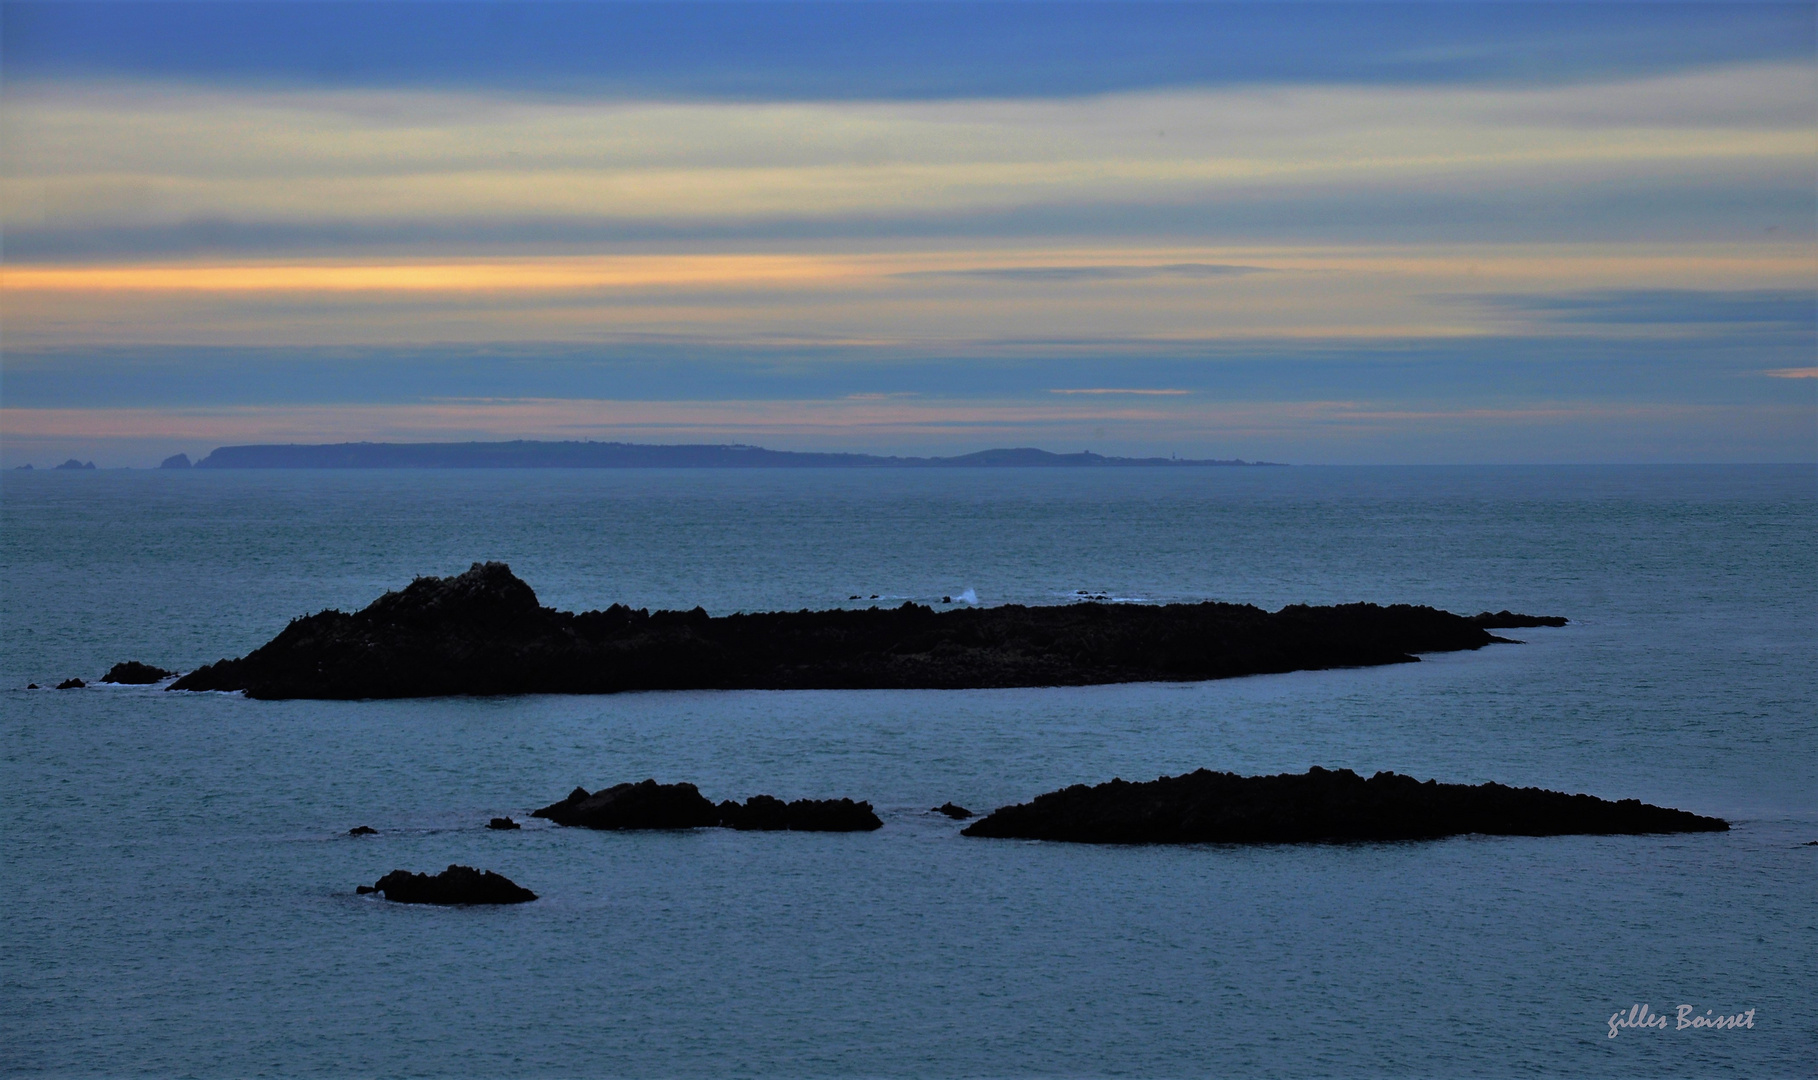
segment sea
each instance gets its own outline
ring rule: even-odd
[[[1818,1068],[1818,469],[1802,466],[1729,467],[12,472],[0,476],[0,851],[0,1073],[23,1076],[696,1077],[1812,1077]],[[305,612],[357,608],[419,575],[455,574],[478,560],[505,560],[550,606],[750,611],[923,603],[1242,602],[1266,607],[1364,601],[1567,616],[1569,626],[1509,632],[1522,641],[1400,665],[1190,683],[961,691],[716,692],[325,702],[92,685],[118,660],[182,669],[251,651]],[[1296,773],[1315,765],[1633,798],[1729,819],[1729,833],[1266,846],[1099,846],[964,838],[939,804],[985,811],[1067,785],[1215,770]],[[647,778],[695,783],[708,796],[869,799],[885,824],[875,833],[598,832],[557,828],[527,815],[570,791]],[[391,869],[435,871],[457,862],[503,873],[541,898],[506,908],[430,908],[355,894]],[[1733,1029],[1691,1020],[1747,1014]]]

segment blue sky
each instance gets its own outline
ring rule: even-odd
[[[1325,462],[1813,460],[1818,457],[1818,121],[1814,5],[937,5],[248,4],[4,5],[0,106],[6,288],[0,333],[0,462],[140,464],[229,442],[521,437],[754,442],[780,447],[953,453],[1000,445]]]

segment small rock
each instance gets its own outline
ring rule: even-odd
[[[868,802],[855,802],[849,798],[822,800],[804,799],[786,803],[769,795],[755,795],[742,805],[729,799],[718,806],[719,825],[741,831],[805,831],[838,832],[872,831],[882,827],[882,823]]]
[[[719,814],[713,804],[701,795],[694,784],[684,783],[663,785],[649,779],[640,783],[624,783],[592,793],[578,786],[566,799],[534,811],[532,816],[548,819],[559,825],[611,830],[630,829],[680,829],[710,827],[719,824]]]
[[[1818,840],[1814,840],[1807,843],[1801,846],[1818,846]]]
[[[393,902],[444,905],[521,903],[537,900],[536,894],[491,871],[482,872],[467,866],[451,865],[442,874],[433,875],[396,870],[385,875],[370,887],[358,887],[356,893],[383,893],[386,899]]]
[[[32,683],[28,683],[26,689],[34,690],[39,688],[38,684]]]
[[[100,681],[106,683],[136,685],[153,684],[171,676],[176,673],[136,661],[129,661],[114,665]]]
[[[349,835],[356,836],[374,835],[379,831],[369,826],[362,825],[349,830]]]
[[[1556,616],[1535,616],[1513,612],[1507,609],[1496,612],[1483,611],[1470,619],[1484,629],[1510,629],[1566,626],[1569,622],[1568,618]]]
[[[363,895],[372,894],[379,891],[375,886],[364,885],[356,886],[356,894]]]
[[[495,817],[490,819],[487,828],[494,830],[516,830],[521,828],[520,824],[509,817]]]
[[[60,690],[79,688],[85,688],[87,684],[81,678],[71,678],[63,681],[56,688]]]
[[[952,600],[950,595],[943,595],[940,601],[944,604],[951,604]]]
[[[972,811],[948,801],[933,811],[957,820],[966,819],[974,816]]]

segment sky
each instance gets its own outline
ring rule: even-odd
[[[563,4],[421,3],[12,4],[0,5],[0,464],[139,466],[232,443],[523,438],[752,443],[776,448],[948,454],[1001,446],[1317,463],[1735,462],[1818,460],[1818,5]]]

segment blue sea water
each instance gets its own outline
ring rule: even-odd
[[[634,472],[89,473],[0,476],[0,768],[7,901],[0,909],[0,1072],[23,1075],[284,1076],[1812,1076],[1818,1054],[1818,752],[1818,472],[1800,467]],[[505,559],[549,604],[758,610],[934,600],[972,588],[981,602],[1059,603],[1083,589],[1137,601],[1404,602],[1569,615],[1569,627],[1516,632],[1525,642],[1406,665],[1186,684],[953,692],[746,692],[361,702],[269,702],[121,687],[26,691],[134,658],[180,669],[248,651],[305,611],[357,607],[417,574],[458,572],[476,559]],[[1192,770],[1301,771],[1311,764],[1633,797],[1731,819],[1729,834],[1487,839],[1338,846],[1116,848],[967,839],[929,808],[948,800],[985,810],[1067,784]],[[484,829],[567,793],[645,777],[696,782],[710,798],[855,796],[875,803],[886,826],[872,834],[602,834],[528,822],[520,833]],[[432,871],[455,861],[503,872],[542,897],[509,909],[428,909],[357,897],[352,889],[396,867]],[[1756,1010],[1751,1030],[1609,1030],[1610,1015],[1641,1002],[1659,1013]]]

